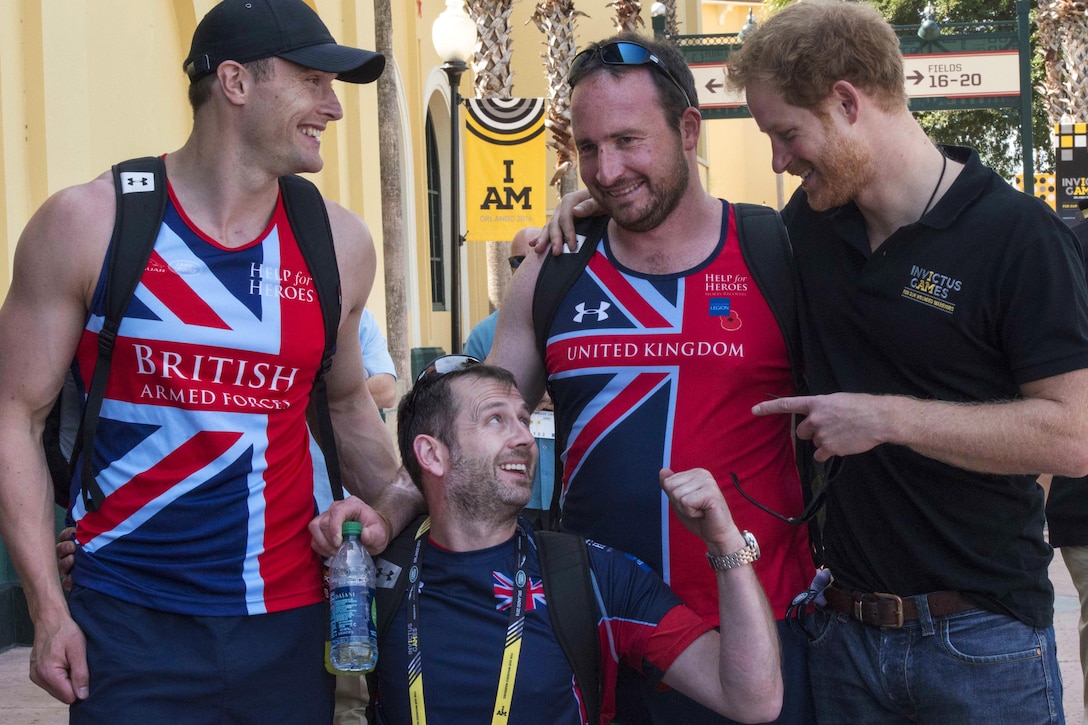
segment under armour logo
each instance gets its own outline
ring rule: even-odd
[[[596,315],[597,323],[607,319],[610,315],[605,311],[611,307],[610,303],[606,301],[602,301],[599,308],[593,309],[586,309],[586,304],[583,302],[575,306],[577,313],[573,319],[575,323],[582,323],[584,316],[588,314]]]
[[[394,587],[402,569],[401,567],[388,561],[383,559],[376,560],[376,572],[375,587],[380,588],[388,589]]]
[[[149,172],[122,172],[120,175],[122,192],[123,194],[154,191],[155,187],[155,183],[154,174]]]

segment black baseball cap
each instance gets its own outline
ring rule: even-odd
[[[224,0],[209,11],[199,23],[193,35],[191,50],[183,65],[191,83],[215,72],[221,63],[228,60],[244,63],[275,56],[305,67],[338,74],[340,80],[353,83],[368,83],[377,80],[384,70],[385,58],[382,54],[337,44],[325,25],[314,11],[301,0]]]

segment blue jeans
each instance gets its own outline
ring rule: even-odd
[[[1063,724],[1062,689],[1053,628],[1034,628],[1008,616],[977,609],[932,619],[923,599],[918,599],[920,620],[906,623],[901,629],[877,628],[858,622],[848,615],[823,608],[815,613],[814,641],[810,644],[809,665],[818,722],[822,725],[901,723],[967,724],[972,723]]]

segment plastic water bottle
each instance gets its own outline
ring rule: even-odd
[[[341,673],[360,674],[373,670],[377,661],[377,641],[374,613],[374,598],[375,568],[373,561],[361,542],[362,524],[354,521],[345,521],[342,528],[343,543],[332,560],[330,568],[330,642],[329,663],[333,669]]]

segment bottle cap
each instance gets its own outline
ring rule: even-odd
[[[361,535],[363,527],[361,523],[357,521],[345,521],[342,525],[342,535],[347,536],[350,534]]]

